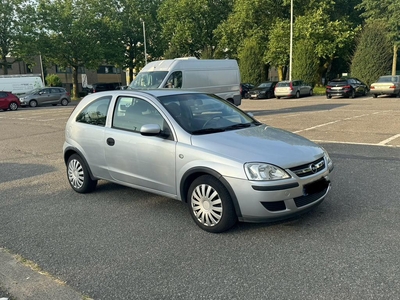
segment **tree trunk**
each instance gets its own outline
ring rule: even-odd
[[[396,75],[397,67],[397,61],[398,45],[396,44],[394,44],[393,51],[393,55],[392,72],[392,76],[395,75]]]
[[[8,67],[7,58],[4,54],[4,56],[2,55],[1,59],[2,63],[3,75],[8,75]]]
[[[279,66],[277,67],[278,77],[278,81],[280,81],[284,80],[283,74],[283,70],[284,66]]]
[[[72,68],[72,72],[73,78],[72,77],[73,83],[72,98],[74,99],[78,99],[78,68],[77,66],[73,66]]]

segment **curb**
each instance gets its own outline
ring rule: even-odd
[[[91,299],[79,293],[59,280],[46,273],[28,266],[29,265],[35,265],[29,262],[25,265],[17,256],[2,248],[0,248],[0,285],[4,290],[11,295],[10,299],[23,300],[37,299],[44,300],[76,300],[80,300],[84,299],[88,300]]]

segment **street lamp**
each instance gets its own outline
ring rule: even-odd
[[[290,55],[289,62],[289,81],[293,80],[292,79],[292,64],[293,46],[293,0],[291,0],[291,4],[290,21],[290,52],[289,57]]]
[[[145,25],[145,23],[143,19],[141,17],[140,20],[142,22],[143,26],[144,43],[144,51],[145,61],[145,65],[147,65],[147,58],[146,43]]]

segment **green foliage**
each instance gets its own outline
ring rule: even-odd
[[[239,51],[238,56],[242,82],[247,82],[255,84],[258,84],[266,80],[265,64],[262,62],[262,58],[264,51],[260,46],[259,41],[255,38],[247,38],[244,43],[243,47]]]
[[[317,79],[317,74],[319,63],[319,61],[315,53],[315,46],[308,40],[301,40],[296,43],[293,50],[293,68],[292,75],[293,79],[300,79],[314,87],[316,83]]]
[[[168,47],[165,52],[165,56],[168,58],[191,56],[201,57],[201,53],[206,49],[208,57],[213,56],[217,45],[217,41],[215,37],[214,32],[218,25],[228,17],[232,7],[232,0],[164,0],[158,11],[158,17],[161,23],[162,33],[165,43]]]
[[[264,61],[270,64],[275,67],[284,66],[289,64],[289,58],[290,36],[290,21],[282,19],[277,19],[271,30],[269,34],[269,42],[267,48],[268,49],[265,54]]]
[[[32,40],[35,35],[35,26],[31,26],[34,14],[34,10],[32,5],[29,1],[21,0],[13,0],[3,1],[0,2],[0,68],[3,69],[3,74],[8,74],[8,64],[16,61],[23,60],[30,63],[33,59],[32,57],[37,53],[35,45]],[[10,55],[11,54],[14,59],[14,61],[7,61],[6,57]]]
[[[351,70],[351,75],[358,78],[363,81],[368,85],[376,81],[380,76],[389,74],[392,54],[390,50],[391,48],[391,42],[385,33],[387,32],[387,28],[386,24],[380,21],[374,21],[368,23],[360,35],[357,39],[357,45],[352,59]]]
[[[55,74],[50,74],[45,77],[46,84],[47,86],[58,87],[62,87],[62,82],[59,76]]]

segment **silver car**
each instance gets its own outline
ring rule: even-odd
[[[59,87],[47,87],[43,88],[38,88],[20,96],[21,106],[26,106],[35,107],[40,105],[44,105],[51,104],[54,106],[60,104],[64,106],[68,105],[71,100],[69,92],[67,92],[65,88]]]
[[[238,221],[258,222],[286,218],[308,210],[321,203],[328,193],[331,186],[329,174],[333,168],[333,164],[327,152],[316,144],[298,135],[260,123],[248,114],[217,96],[193,92],[160,89],[156,90],[138,91],[125,90],[102,92],[89,95],[82,99],[70,116],[66,125],[63,151],[68,180],[72,189],[80,193],[88,193],[94,190],[99,179],[105,180],[179,200],[188,204],[190,214],[198,226],[209,232],[221,232],[230,228]]]
[[[312,86],[309,85],[300,80],[295,80],[291,81],[281,81],[276,84],[274,92],[276,98],[279,99],[282,97],[292,97],[299,98],[303,96],[312,96],[313,94],[313,90]]]

